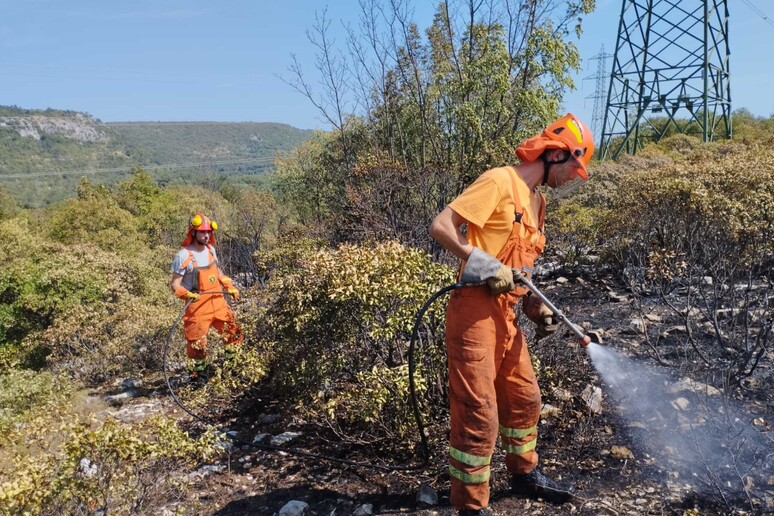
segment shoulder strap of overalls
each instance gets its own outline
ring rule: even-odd
[[[180,268],[182,269],[186,269],[189,264],[193,261],[195,267],[195,259],[193,253],[188,249],[184,248],[188,253],[188,258],[181,264]]]
[[[510,177],[512,184],[513,198],[515,215],[514,216],[514,224],[520,223],[525,209],[521,202],[516,181],[516,172],[514,167],[508,167],[509,171],[511,172]],[[544,195],[539,192],[541,199],[541,203],[538,215],[538,228],[541,233],[544,232],[546,209],[546,200]]]
[[[189,255],[187,259],[181,264],[181,269],[185,269],[192,261],[195,269],[199,268],[194,256],[193,252],[187,248]],[[208,244],[207,248],[210,261],[206,267],[208,267],[213,263],[218,261],[212,247]]]
[[[516,172],[515,167],[509,166],[511,167],[507,167],[512,185],[512,192],[514,207],[514,224],[521,223],[521,219],[524,212],[524,208],[521,202],[520,197],[518,193],[518,188],[516,180]]]

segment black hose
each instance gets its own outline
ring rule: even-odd
[[[418,338],[419,329],[423,316],[427,310],[437,298],[452,290],[464,287],[464,283],[458,283],[445,286],[434,294],[426,301],[417,314],[412,332],[408,353],[410,400],[412,407],[423,452],[423,459],[422,463],[423,467],[427,465],[429,461],[429,448],[418,404],[414,374],[416,368],[414,358],[415,344]]]
[[[416,388],[414,378],[415,365],[414,360],[415,343],[418,337],[419,326],[426,311],[437,298],[451,290],[461,288],[468,285],[461,283],[457,283],[444,287],[431,296],[418,311],[413,328],[408,353],[409,371],[410,400],[420,437],[423,459],[418,465],[390,466],[359,462],[322,455],[291,448],[287,448],[250,442],[245,441],[227,432],[226,436],[236,443],[259,449],[273,451],[279,451],[305,457],[313,458],[342,464],[387,471],[413,471],[425,469],[429,461],[429,448],[416,396]],[[167,357],[171,341],[176,328],[188,307],[193,300],[188,300],[170,328],[164,345],[162,365],[165,382],[174,401],[181,409],[196,420],[216,428],[218,424],[208,418],[195,413],[183,404],[175,392],[170,381],[167,369]],[[206,292],[199,294],[221,294],[227,297],[226,292]]]

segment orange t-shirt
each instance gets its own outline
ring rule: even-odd
[[[535,244],[539,241],[541,229],[539,222],[540,213],[544,210],[545,200],[542,194],[536,189],[533,193],[514,168],[509,166],[491,169],[485,172],[449,205],[454,211],[468,221],[467,239],[470,244],[483,250],[495,257],[506,243],[513,227],[516,209],[514,199],[517,194],[523,211],[519,227],[520,237]],[[514,184],[517,190],[514,194]]]

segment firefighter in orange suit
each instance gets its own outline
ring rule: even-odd
[[[226,359],[232,358],[243,340],[241,328],[225,298],[226,294],[238,300],[239,294],[231,279],[223,274],[218,265],[214,232],[217,228],[217,224],[202,213],[196,213],[189,222],[187,235],[173,261],[171,288],[176,296],[185,301],[190,301],[183,317],[183,332],[187,342],[187,355],[192,361],[190,373],[193,381],[202,381],[207,367],[207,332],[212,326],[223,337]]]
[[[516,150],[521,164],[491,169],[485,172],[434,219],[430,227],[430,235],[461,260],[461,282],[483,285],[455,290],[450,299],[446,319],[446,341],[448,357],[451,417],[450,452],[451,501],[461,515],[488,515],[490,461],[499,432],[506,456],[506,466],[512,477],[512,491],[519,495],[543,498],[558,503],[569,500],[575,487],[549,479],[538,469],[537,428],[541,405],[540,393],[523,333],[517,322],[514,308],[521,298],[525,314],[537,324],[536,336],[540,337],[556,331],[558,324],[550,310],[535,296],[530,296],[526,289],[514,284],[512,269],[531,268],[544,247],[545,198],[538,188],[543,185],[556,189],[569,182],[588,179],[587,166],[595,149],[590,129],[571,113],[549,125],[542,133],[523,142]],[[466,223],[467,231],[460,229]]]

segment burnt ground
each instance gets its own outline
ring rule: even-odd
[[[619,397],[595,369],[588,354],[567,331],[563,330],[531,347],[540,362],[539,379],[547,412],[538,429],[542,469],[549,476],[576,484],[578,497],[561,506],[509,496],[507,473],[499,450],[493,459],[491,508],[498,514],[774,514],[774,478],[771,425],[774,421],[771,351],[766,355],[747,384],[754,387],[744,392],[729,387],[726,395],[708,395],[706,389],[696,388],[668,394],[634,389],[632,398]],[[364,506],[370,505],[373,514],[456,515],[450,504],[446,452],[447,426],[441,423],[428,427],[432,451],[428,466],[418,471],[387,471],[334,463],[316,458],[259,449],[238,442],[214,462],[215,470],[199,467],[183,505],[187,513],[223,515],[250,514],[275,514],[292,499],[307,503],[306,515],[334,515],[369,514]],[[668,307],[654,297],[636,296],[611,279],[565,269],[542,279],[539,286],[575,322],[601,332],[604,345],[634,365],[633,377],[641,370],[651,385],[671,385],[681,379],[708,380],[679,333],[664,332],[676,324]],[[417,464],[418,458],[408,451],[397,456],[386,443],[346,448],[331,430],[310,426],[283,407],[254,404],[240,409],[241,418],[218,417],[247,443],[259,432],[275,435],[289,430],[302,434],[288,446],[313,454],[334,455],[358,462],[404,465]],[[638,398],[663,399],[666,407],[649,414],[628,411]],[[420,485],[430,486],[438,495],[438,504],[423,507],[416,499]],[[583,392],[594,387],[602,388],[600,411],[590,409]],[[644,334],[630,328],[631,320],[648,314],[649,327]],[[714,434],[697,432],[699,428],[714,428]],[[260,418],[266,414],[280,414],[279,418]],[[623,385],[630,385],[635,378],[625,378]],[[653,368],[665,376],[652,376]],[[163,402],[175,411],[170,399]]]

